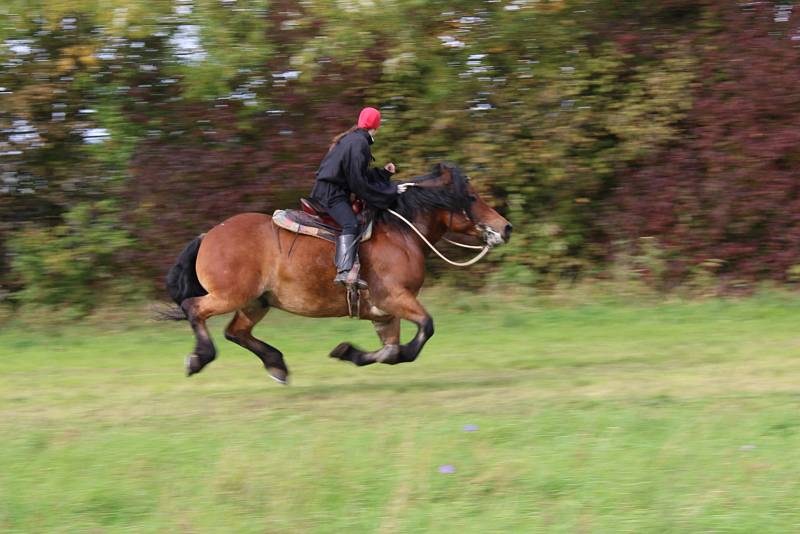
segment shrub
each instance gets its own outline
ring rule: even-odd
[[[122,268],[115,259],[116,255],[132,243],[128,235],[120,226],[118,211],[112,201],[79,204],[64,215],[64,223],[51,227],[28,226],[15,233],[9,243],[12,274],[23,283],[24,289],[13,296],[20,304],[27,305],[67,306],[83,313],[90,311],[119,278]]]

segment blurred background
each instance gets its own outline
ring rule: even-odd
[[[127,298],[126,290],[161,297],[162,274],[187,240],[234,213],[291,206],[312,187],[314,172],[332,136],[351,125],[363,105],[379,106],[385,119],[374,149],[379,162],[396,161],[402,179],[425,173],[432,163],[447,160],[459,164],[515,225],[514,241],[472,272],[467,284],[505,283],[543,288],[566,281],[627,277],[664,291],[700,281],[732,291],[762,281],[794,282],[800,275],[799,142],[800,94],[797,90],[800,28],[793,6],[784,2],[646,1],[422,1],[108,0],[6,0],[0,10],[0,298],[11,304],[61,303],[89,311],[102,298]]]
[[[0,1],[0,532],[453,532],[800,532],[800,343],[798,337],[800,257],[800,6],[789,1],[675,0],[4,0]],[[311,320],[271,311],[255,333],[284,352],[292,374],[290,388],[271,383],[252,354],[223,340],[224,317],[211,322],[220,357],[201,374],[186,380],[181,363],[194,342],[188,324],[150,322],[148,305],[165,297],[164,274],[188,240],[235,213],[292,207],[308,192],[331,137],[350,126],[365,105],[379,107],[384,118],[373,149],[378,164],[396,162],[401,180],[425,173],[438,161],[456,162],[514,226],[514,238],[471,269],[453,271],[432,258],[422,300],[436,320],[436,334],[414,364],[357,368],[325,357],[341,340],[377,349],[371,325],[346,319]]]

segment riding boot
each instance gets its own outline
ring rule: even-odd
[[[358,240],[356,235],[349,234],[339,235],[336,242],[335,263],[337,271],[337,275],[334,279],[334,283],[343,285],[347,285],[348,276],[357,258],[358,246]],[[366,289],[368,284],[359,277],[354,284],[360,289]]]

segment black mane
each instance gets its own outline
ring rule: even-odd
[[[419,214],[430,212],[437,209],[443,209],[454,212],[458,212],[468,209],[470,202],[467,186],[467,179],[457,166],[448,164],[436,164],[429,174],[414,178],[411,182],[422,182],[437,178],[446,170],[450,171],[452,178],[452,182],[446,186],[436,187],[412,187],[407,189],[405,193],[399,195],[393,209],[407,219],[412,220]],[[407,228],[399,219],[385,210],[381,210],[376,213],[376,220],[384,223],[399,224]]]

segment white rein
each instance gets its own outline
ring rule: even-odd
[[[456,262],[449,259],[436,249],[434,245],[417,229],[413,223],[392,209],[387,209],[387,211],[408,225],[428,246],[435,253],[444,261],[451,265],[459,267],[466,267],[474,264],[481,260],[488,252],[492,248],[488,245],[480,246],[462,244],[446,239],[444,240],[454,245],[464,248],[480,250],[482,251],[475,257],[467,262]]]

